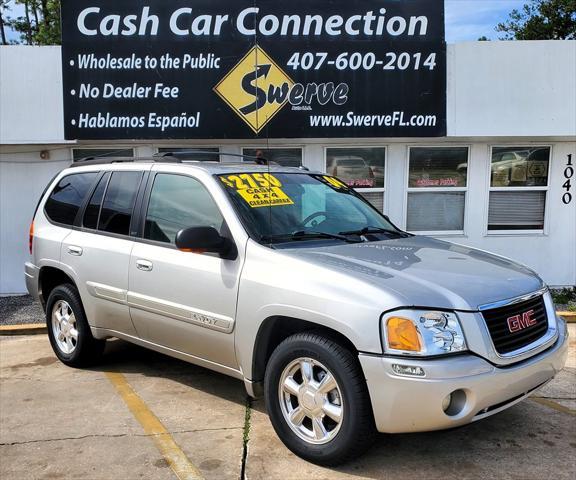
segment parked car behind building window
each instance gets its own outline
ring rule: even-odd
[[[468,147],[410,147],[407,213],[407,227],[408,231],[431,232],[464,231],[464,221],[467,185],[468,155]]]
[[[488,225],[488,230],[494,231],[517,230],[544,230],[545,210],[548,186],[550,155],[550,147],[493,147],[492,151]]]
[[[363,148],[356,147],[354,148],[326,148],[326,172],[330,175],[337,177],[344,181],[347,185],[358,191],[380,211],[384,211],[385,173],[386,148],[382,147],[371,147]]]

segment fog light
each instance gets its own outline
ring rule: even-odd
[[[444,412],[446,412],[450,406],[452,399],[452,394],[448,394],[444,399],[442,403],[442,407]]]
[[[444,398],[442,402],[442,407],[446,415],[451,416],[456,416],[462,413],[466,405],[467,400],[467,396],[464,390],[459,389],[454,391]]]
[[[413,366],[396,364],[392,364],[392,368],[395,373],[399,375],[409,376],[424,377],[425,373],[421,367],[417,366]]]

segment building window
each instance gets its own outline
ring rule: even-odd
[[[134,150],[130,148],[73,148],[72,151],[73,157],[73,161],[78,161],[83,159],[92,158],[98,158],[113,157],[122,158],[127,157],[129,158],[134,157]]]
[[[385,175],[386,147],[365,147],[343,148],[337,147],[335,148],[326,148],[326,170],[327,174],[337,177],[360,193],[381,212],[384,210]]]
[[[488,231],[544,230],[546,200],[549,180],[550,147],[492,147],[488,227]]]
[[[407,214],[407,230],[423,232],[460,232],[464,230],[464,220],[467,185],[468,157],[469,153],[468,147],[412,147],[409,151],[409,168]]]
[[[171,152],[179,153],[178,158],[184,161],[199,161],[201,162],[205,161],[220,162],[220,155],[215,155],[220,153],[220,147],[202,147],[198,148],[193,146],[189,147],[164,147],[158,148],[158,153],[163,154]],[[187,155],[186,152],[190,152]]]
[[[242,154],[251,157],[263,158],[271,162],[287,167],[300,167],[302,164],[302,158],[303,156],[301,148],[243,148]]]

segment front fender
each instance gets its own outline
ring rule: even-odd
[[[236,356],[239,367],[247,379],[252,380],[254,351],[261,325],[270,317],[284,317],[293,318],[332,329],[347,338],[357,351],[378,354],[382,353],[382,348],[379,327],[381,314],[393,302],[375,285],[298,260],[290,259],[283,253],[250,243],[247,252],[247,257],[240,283],[236,316],[235,341]]]
[[[268,328],[263,328],[269,319],[282,318],[288,321],[292,319],[332,330],[344,336],[358,351],[377,354],[382,353],[378,319],[369,319],[364,328],[354,329],[355,322],[346,323],[341,319],[324,313],[293,305],[279,304],[270,304],[262,307],[257,312],[255,321],[247,318],[238,318],[235,342],[237,359],[241,370],[247,380],[254,380],[254,363],[258,354],[265,356],[265,352],[256,351],[257,346],[264,349],[260,336],[264,330],[268,332]],[[247,323],[251,324],[248,328]]]

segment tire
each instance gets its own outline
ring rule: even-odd
[[[72,367],[84,367],[96,363],[102,355],[105,345],[105,340],[97,340],[92,336],[77,289],[72,284],[64,284],[54,288],[48,298],[46,310],[46,320],[49,339],[54,353],[62,363]]]
[[[267,410],[275,431],[284,444],[295,454],[318,465],[333,466],[344,463],[364,453],[372,444],[376,436],[376,432],[370,400],[364,376],[356,356],[335,341],[317,333],[305,332],[287,338],[273,352],[267,366],[265,376],[264,393]],[[335,382],[328,381],[331,375]]]

